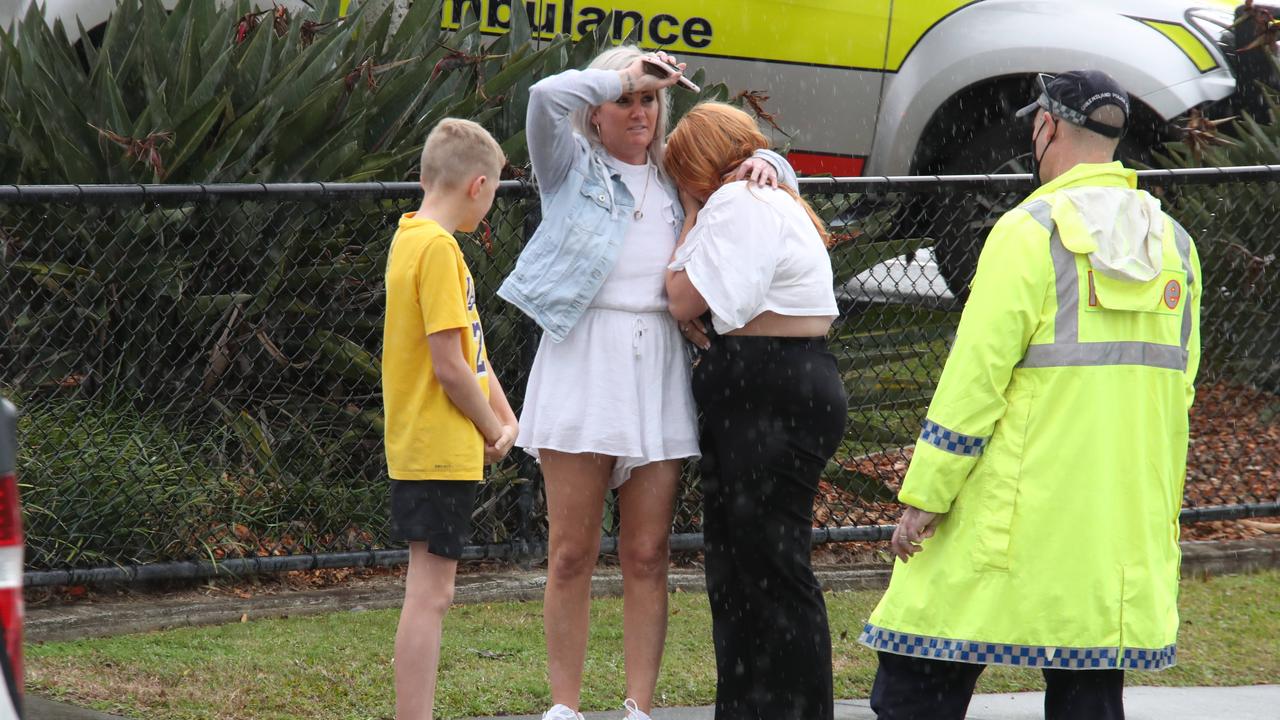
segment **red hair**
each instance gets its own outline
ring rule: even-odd
[[[697,105],[682,118],[668,138],[664,163],[667,174],[685,191],[698,196],[708,196],[733,179],[738,167],[757,150],[767,148],[768,142],[753,119],[740,109],[723,103],[705,102]],[[810,205],[791,188],[779,185],[805,209],[824,243],[830,248],[832,239]]]

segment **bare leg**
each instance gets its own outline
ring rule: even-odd
[[[430,554],[426,542],[409,542],[410,555],[404,603],[398,625],[394,651],[394,667],[396,698],[396,719],[401,720],[432,720],[441,640],[442,621],[453,599],[457,561]]]
[[[624,649],[626,672],[627,694],[643,712],[650,713],[665,643],[668,617],[668,592],[669,540],[681,465],[679,459],[652,463],[633,470],[629,479],[619,490],[621,518],[620,554],[623,577],[624,612]]]
[[[544,625],[548,657],[548,671],[553,703],[578,710],[588,635],[591,578],[598,556],[604,498],[615,458],[594,454],[572,454],[540,449],[539,454],[545,482],[549,528],[548,580],[544,598]]]

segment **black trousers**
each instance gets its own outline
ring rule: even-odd
[[[879,666],[872,690],[870,704],[879,720],[964,720],[977,680],[987,666],[983,665],[919,658],[879,652]],[[1045,720],[1124,720],[1122,695],[1124,683],[1124,670],[1079,670],[1043,669],[1046,684]]]
[[[775,338],[714,336],[711,349],[703,353],[693,377],[694,394],[702,413],[701,464],[706,579],[712,614],[717,667],[716,720],[830,720],[833,716],[831,646],[824,598],[810,565],[812,508],[820,476],[842,437],[848,405],[834,359],[821,338]]]

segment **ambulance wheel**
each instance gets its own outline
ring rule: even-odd
[[[978,256],[990,230],[1002,214],[1013,207],[1027,194],[1028,187],[1014,186],[1002,192],[988,191],[962,197],[951,195],[937,211],[932,229],[934,259],[948,288],[958,300],[965,300],[976,269]],[[1011,118],[996,122],[977,131],[972,139],[942,165],[939,171],[943,175],[980,174],[1021,174],[1030,172],[1030,143],[1027,122]]]
[[[935,241],[934,258],[949,290],[961,301],[967,298],[969,287],[975,273],[978,257],[988,234],[1000,216],[1018,204],[1031,191],[1031,186],[1015,185],[1000,191],[990,191],[943,202],[943,207],[936,208],[931,230]],[[1028,121],[1010,117],[991,124],[975,133],[972,140],[946,160],[939,169],[939,174],[1026,174],[1031,172],[1031,148],[1030,125]],[[1116,154],[1129,167],[1141,167],[1152,162],[1152,151],[1161,141],[1163,125],[1140,105],[1135,110],[1135,117]]]

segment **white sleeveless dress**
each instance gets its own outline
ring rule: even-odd
[[[642,219],[631,221],[614,267],[584,314],[562,342],[556,343],[543,334],[526,389],[516,444],[537,458],[539,448],[571,453],[599,453],[617,458],[609,486],[614,489],[625,483],[633,469],[660,460],[699,457],[695,407],[690,388],[690,362],[687,344],[667,309],[665,271],[676,242],[675,207],[661,187],[653,165],[631,166],[614,159],[611,163],[641,206]]]

